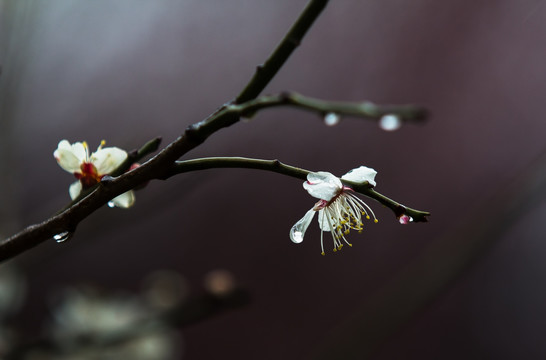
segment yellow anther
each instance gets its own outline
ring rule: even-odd
[[[321,252],[321,255],[324,256],[325,254],[325,252]]]
[[[368,219],[369,221],[370,217],[369,215],[368,215],[366,215],[366,219]]]
[[[337,248],[335,248],[334,247],[333,252],[337,252]]]
[[[82,144],[86,150],[88,147],[88,145],[86,141],[83,141]]]
[[[378,219],[374,219],[374,223],[378,223]]]
[[[350,243],[347,244],[351,247],[352,247],[352,244]]]

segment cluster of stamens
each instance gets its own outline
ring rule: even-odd
[[[370,213],[376,224],[378,221],[370,207],[364,201],[350,193],[346,192],[351,188],[345,187],[340,193],[328,202],[322,200],[316,203],[314,210],[319,211],[319,222],[322,224],[320,228],[328,228],[332,234],[334,245],[333,251],[335,252],[341,249],[345,243],[350,246],[353,245],[347,241],[345,236],[349,234],[351,230],[362,232],[363,228],[363,218],[370,219]],[[323,232],[321,232],[321,241],[322,255],[324,255],[323,236]]]

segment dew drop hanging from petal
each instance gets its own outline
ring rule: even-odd
[[[301,243],[303,240],[303,232],[297,230],[293,230],[292,235],[293,235],[291,238],[294,243]]]
[[[290,239],[295,243],[300,243],[303,241],[305,232],[306,231],[316,212],[312,209],[305,214],[303,218],[298,221],[290,230]]]
[[[392,114],[389,114],[382,116],[379,122],[379,126],[382,130],[389,131],[393,131],[397,130],[402,126],[402,122],[399,116]]]

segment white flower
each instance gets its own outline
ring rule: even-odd
[[[321,231],[321,243],[322,255],[324,255],[323,232],[328,230],[332,234],[334,246],[333,251],[341,250],[344,242],[351,246],[344,236],[349,234],[351,229],[361,232],[363,228],[363,218],[370,219],[369,213],[374,218],[374,222],[378,222],[371,208],[363,201],[354,195],[351,188],[343,185],[340,179],[330,173],[322,171],[308,174],[307,181],[302,184],[312,197],[320,199],[290,230],[290,237],[293,242],[298,243],[302,242],[304,235],[316,212],[318,212],[318,220]],[[358,183],[368,183],[372,186],[377,185],[374,179],[377,172],[373,169],[362,166],[347,172],[341,179]]]
[[[78,142],[71,144],[66,140],[61,140],[53,155],[58,163],[64,170],[73,174],[79,180],[70,186],[69,191],[71,199],[76,199],[84,188],[88,188],[99,183],[102,177],[109,174],[125,161],[128,155],[125,151],[116,147],[112,147],[102,148],[106,142],[102,141],[96,152],[89,155],[89,150],[86,142]],[[127,208],[133,205],[135,200],[133,191],[128,191],[111,200],[116,207]]]

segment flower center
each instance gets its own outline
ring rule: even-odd
[[[91,163],[87,162],[83,162],[80,167],[81,173],[74,173],[75,177],[81,182],[83,188],[87,188],[95,185],[100,182],[100,181],[103,176],[99,174],[95,166]]]
[[[339,251],[342,247],[344,242],[350,246],[353,246],[346,240],[345,236],[349,234],[351,230],[355,230],[360,233],[363,229],[363,219],[371,219],[368,213],[372,214],[375,223],[378,223],[375,215],[369,206],[363,201],[347,191],[342,191],[329,202],[322,200],[315,204],[314,211],[322,210],[319,216],[319,220],[325,226],[329,227],[334,243],[334,251]],[[350,188],[344,188],[344,190],[350,190]],[[321,246],[323,247],[321,236]]]

